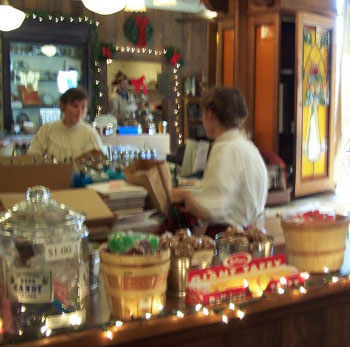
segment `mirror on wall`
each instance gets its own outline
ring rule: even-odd
[[[115,109],[113,109],[114,100],[117,96],[117,90],[121,85],[112,85],[119,71],[126,75],[129,80],[128,91],[129,97],[134,98],[134,105],[127,111],[130,113],[134,113],[135,120],[145,125],[147,114],[150,114],[154,117],[152,121],[156,124],[162,120],[163,120],[162,103],[162,99],[158,89],[158,80],[159,76],[162,72],[162,62],[136,61],[132,61],[119,59],[115,59],[109,64],[107,64],[107,80],[108,88],[109,112],[116,113]],[[139,80],[144,76],[143,83],[148,93],[144,93],[143,84],[139,81],[139,92],[132,82],[133,80]]]

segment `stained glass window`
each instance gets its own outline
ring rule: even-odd
[[[304,26],[303,59],[303,114],[302,123],[303,127],[302,140],[302,161],[301,168],[302,172],[301,176],[304,181],[316,177],[322,177],[327,175],[328,159],[328,147],[329,101],[329,93],[330,39],[330,30],[313,26]]]

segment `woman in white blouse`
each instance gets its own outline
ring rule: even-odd
[[[76,158],[92,150],[102,150],[102,143],[100,137],[92,126],[84,122],[87,113],[88,97],[84,89],[79,87],[67,90],[60,98],[60,106],[63,117],[60,121],[46,123],[42,125],[32,141],[28,150],[28,154],[46,155],[50,158],[55,158],[57,161],[62,162],[71,158]]]
[[[212,147],[201,185],[201,189],[198,194],[193,194],[187,190],[177,188],[172,191],[172,200],[176,203],[183,203],[182,211],[190,213],[196,217],[207,222],[211,225],[227,226],[228,225],[246,227],[250,224],[255,222],[259,215],[263,212],[267,196],[268,182],[266,166],[256,146],[249,140],[241,129],[247,117],[247,110],[245,102],[239,91],[234,88],[222,88],[210,89],[203,98],[203,112],[202,121],[208,138],[215,140]]]

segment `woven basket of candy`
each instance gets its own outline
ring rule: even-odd
[[[100,268],[103,275],[106,294],[108,303],[113,317],[124,320],[143,316],[147,313],[158,314],[165,304],[167,284],[167,277],[170,265],[170,249],[162,246],[162,239],[154,235],[149,234],[126,232],[117,232],[110,235],[109,239],[107,244],[102,244],[99,249],[100,257]]]
[[[330,213],[323,213],[319,211],[309,211],[302,214],[289,215],[282,218],[281,223],[284,233],[287,258],[289,264],[296,266],[299,270],[314,273],[321,273],[325,271],[335,271],[339,269],[343,263],[349,220],[348,216],[343,216]]]

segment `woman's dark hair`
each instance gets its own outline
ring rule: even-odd
[[[211,110],[221,124],[227,128],[238,128],[242,126],[246,118],[248,113],[246,104],[244,99],[239,90],[235,88],[221,87],[215,87],[210,89],[209,89],[202,99],[202,107],[206,110]]]
[[[86,91],[82,88],[80,87],[76,87],[78,88],[71,88],[61,95],[60,100],[60,104],[64,104],[71,103],[75,101],[77,101],[88,100],[88,96]]]
[[[123,80],[129,80],[127,76],[122,71],[118,71],[114,78],[113,82],[112,80],[112,85],[115,86],[119,85],[119,83]]]

